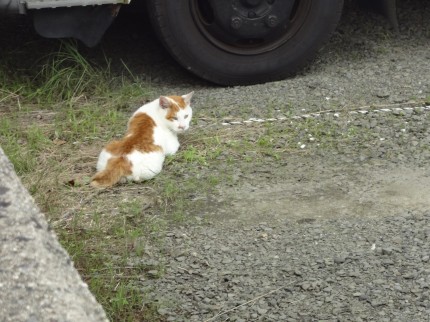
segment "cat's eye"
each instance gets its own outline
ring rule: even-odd
[[[172,117],[172,119],[176,121],[177,120],[179,119],[176,117]]]
[[[187,119],[189,115],[185,115],[184,118],[185,119]]]

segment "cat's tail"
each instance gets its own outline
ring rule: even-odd
[[[131,166],[131,162],[123,156],[121,157],[113,157],[108,161],[105,169],[96,173],[92,179],[91,186],[100,188],[104,188],[109,187],[117,183],[123,176],[127,176],[132,174]]]

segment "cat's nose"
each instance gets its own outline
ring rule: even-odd
[[[181,130],[185,130],[185,125],[180,125],[177,127]]]

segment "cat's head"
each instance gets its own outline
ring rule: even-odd
[[[163,111],[167,126],[174,132],[179,133],[186,131],[189,127],[192,116],[192,109],[190,105],[190,102],[194,92],[192,92],[182,96],[160,96],[159,103],[160,107]]]

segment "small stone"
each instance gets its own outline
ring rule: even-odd
[[[423,114],[425,110],[425,108],[421,106],[419,107],[415,107],[414,110],[416,114]]]
[[[391,248],[382,248],[382,255],[391,255],[393,251]]]
[[[345,262],[346,258],[342,256],[340,257],[335,257],[334,259],[334,263],[339,264],[341,264]]]
[[[373,283],[377,285],[381,285],[385,283],[385,281],[381,279],[376,279],[378,280],[374,280]]]
[[[325,265],[329,266],[334,264],[334,263],[333,259],[324,259],[324,261]]]
[[[423,292],[419,289],[420,288],[415,287],[411,289],[410,292],[416,294]]]
[[[165,308],[158,308],[157,312],[161,315],[165,315],[169,313],[169,310]]]
[[[267,313],[269,311],[267,309],[261,308],[257,308],[257,310],[258,314],[263,315]]]
[[[358,298],[363,301],[369,301],[369,297],[365,294],[363,294],[358,297]]]
[[[379,299],[377,300],[373,300],[369,303],[374,307],[377,307],[382,306],[386,304],[386,301],[382,300],[383,299]]]
[[[247,321],[239,317],[235,316],[234,315],[231,319],[231,321],[240,322],[245,322]]]
[[[150,277],[155,278],[159,277],[159,272],[156,270],[151,270],[146,273],[150,276]]]
[[[348,276],[351,277],[359,277],[360,275],[361,274],[357,271],[352,271],[348,273]]]
[[[402,110],[404,111],[406,115],[411,115],[413,113],[414,109],[409,107],[407,107]]]
[[[402,288],[399,284],[395,284],[394,287],[394,288],[396,291],[400,291],[400,292],[404,290]]]
[[[403,115],[406,113],[402,110],[404,109],[398,108],[393,108],[392,113],[395,115]]]
[[[383,91],[379,91],[381,92],[377,92],[376,95],[378,98],[388,98],[390,95],[390,93]]]
[[[222,261],[223,264],[229,264],[233,262],[234,261],[230,258],[224,258]]]
[[[332,288],[328,286],[327,287],[323,289],[323,291],[328,293],[332,292]]]
[[[382,259],[382,264],[386,266],[393,265],[394,265],[394,261],[390,259],[384,259],[383,261]]]
[[[401,276],[405,279],[413,279],[417,276],[416,275],[415,273],[407,273]]]

